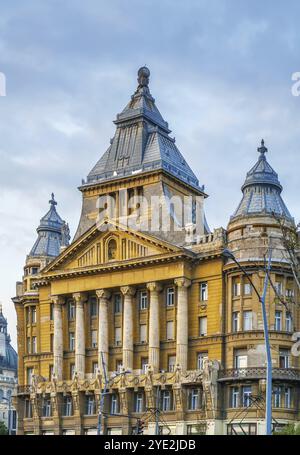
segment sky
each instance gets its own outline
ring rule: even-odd
[[[269,150],[267,159],[277,172],[284,188],[283,197],[295,220],[300,220],[299,191],[300,98],[292,95],[292,74],[299,71],[300,31],[299,27],[300,3],[296,0],[282,2],[271,0],[133,0],[43,0],[10,1],[0,0],[0,71],[6,77],[6,96],[0,96],[0,295],[13,344],[16,348],[16,317],[11,297],[15,295],[15,282],[21,279],[26,256],[34,243],[40,218],[46,213],[52,190],[58,203],[57,209],[62,218],[69,222],[71,234],[75,233],[81,210],[81,193],[76,189],[107,148],[115,128],[112,122],[136,89],[137,68],[146,64],[151,71],[150,90],[162,115],[169,125],[177,145],[209,195],[204,209],[211,229],[221,226],[225,228],[241,197],[240,189],[246,174],[258,159],[257,148],[263,137]]]

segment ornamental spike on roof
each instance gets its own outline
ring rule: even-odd
[[[56,257],[60,252],[61,247],[69,244],[70,237],[68,224],[60,218],[56,210],[57,203],[54,198],[53,192],[49,201],[50,207],[49,211],[41,218],[40,223],[37,229],[38,237],[29,255],[29,257],[37,256]]]
[[[261,146],[257,149],[260,155],[256,163],[247,174],[246,179],[242,187],[243,197],[236,211],[232,217],[231,220],[238,217],[255,215],[260,214],[274,214],[285,217],[291,221],[293,220],[281,196],[282,188],[278,178],[278,174],[273,169],[267,161],[266,156],[268,150],[265,146],[264,140],[262,138]]]
[[[176,146],[175,140],[169,136],[171,132],[166,121],[162,117],[149,90],[149,84],[150,70],[145,66],[138,70],[138,86],[130,101],[114,121],[117,128],[114,136],[108,149],[90,172],[87,178],[87,185],[104,181],[115,178],[119,178],[153,170],[162,169],[179,179],[203,192],[205,187],[199,187],[199,182]]]

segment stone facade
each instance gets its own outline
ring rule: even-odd
[[[273,251],[271,277],[278,291],[268,287],[267,304],[274,368],[274,416],[278,424],[299,421],[299,358],[291,356],[292,332],[299,330],[299,295],[283,247],[279,229],[269,207],[279,207],[280,215],[293,225],[280,196],[281,187],[273,170],[265,160],[265,150],[260,150],[259,162],[248,174],[241,204],[225,230],[220,228],[210,233],[203,211],[196,220],[191,216],[188,223],[178,224],[180,209],[171,207],[169,198],[176,193],[182,201],[187,196],[202,206],[206,195],[175,145],[148,89],[149,69],[139,70],[139,85],[130,103],[116,119],[117,130],[109,148],[80,187],[83,195],[83,209],[75,237],[69,246],[62,235],[60,253],[51,259],[47,250],[43,257],[27,257],[23,282],[17,284],[17,295],[13,299],[18,316],[19,377],[18,396],[19,434],[95,434],[100,421],[100,432],[108,434],[133,434],[140,419],[145,423],[144,434],[222,434],[242,432],[256,434],[264,432],[265,358],[260,301],[234,261],[224,259],[223,250],[229,247],[261,293],[265,275],[264,256],[271,245]],[[152,195],[160,196],[160,210],[165,206],[170,216],[169,231],[134,229],[128,221],[134,216],[141,220],[151,221],[158,213],[135,201],[130,207],[120,202],[124,194],[128,198],[142,195],[148,203]],[[110,195],[117,203],[111,207],[98,206],[99,197]],[[56,235],[65,230],[65,223],[57,217]],[[106,215],[99,220],[99,215],[105,207]],[[244,202],[251,194],[252,205]],[[278,300],[278,293],[284,297],[284,304]],[[33,259],[38,270],[32,271]]]

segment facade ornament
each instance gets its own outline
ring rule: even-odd
[[[153,386],[153,370],[151,365],[148,365],[146,370],[145,381],[145,386],[152,388]]]
[[[79,383],[79,379],[77,371],[75,371],[72,382],[71,389],[73,391],[77,391],[79,387],[78,381]]]
[[[69,245],[70,239],[70,231],[68,223],[67,223],[64,221],[61,228],[61,235],[62,239],[61,242],[62,247],[65,247]]]
[[[138,70],[138,84],[139,84],[138,88],[147,87],[148,87],[149,83],[150,71],[145,65]]]

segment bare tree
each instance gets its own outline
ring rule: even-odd
[[[273,216],[277,223],[280,229],[282,236],[282,243],[285,250],[289,259],[293,275],[296,283],[300,292],[300,223],[294,225],[289,222],[284,218],[277,215],[273,212]]]

